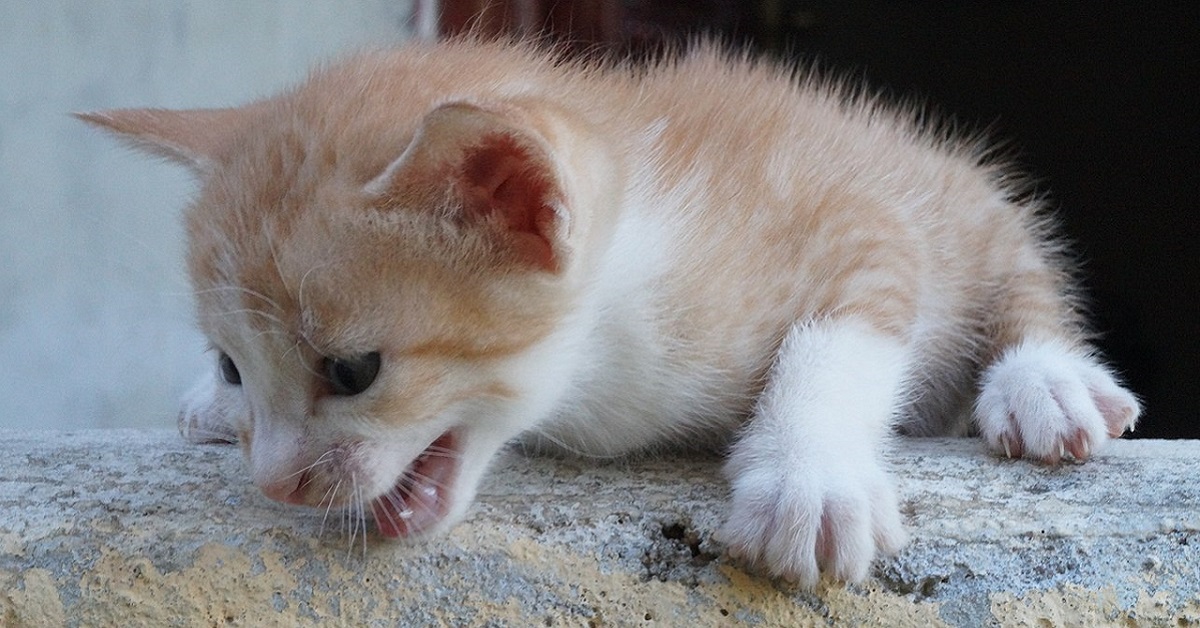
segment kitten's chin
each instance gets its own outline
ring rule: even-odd
[[[452,494],[461,462],[460,439],[452,432],[446,432],[427,447],[409,466],[390,490],[371,501],[371,511],[379,532],[383,537],[394,538],[407,537],[425,532],[437,527],[446,517],[454,498]]]

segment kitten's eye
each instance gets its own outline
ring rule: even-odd
[[[225,382],[236,386],[242,384],[240,373],[232,359],[226,353],[222,352],[219,357],[219,369]]]
[[[382,361],[379,352],[371,352],[363,355],[351,358],[326,358],[323,365],[325,374],[332,387],[333,394],[340,396],[351,396],[359,394],[369,388],[377,376]]]

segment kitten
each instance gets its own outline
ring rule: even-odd
[[[268,497],[287,503],[370,509],[380,534],[395,537],[438,532],[462,518],[491,459],[514,437],[534,446],[588,456],[610,456],[656,448],[727,446],[732,503],[720,537],[733,555],[811,587],[822,572],[847,581],[862,580],[876,554],[896,551],[905,541],[895,492],[881,457],[891,433],[960,434],[968,418],[995,452],[1051,463],[1084,458],[1134,425],[1140,407],[1088,346],[1062,255],[1037,208],[977,142],[951,140],[866,96],[764,63],[736,59],[710,45],[643,69],[570,62],[521,44],[460,41],[369,53],[317,70],[299,87],[243,107],[189,111],[117,110],[80,116],[191,170],[203,185],[186,218],[199,324],[212,343],[217,363],[185,403],[180,426],[190,440],[239,440],[256,483]]]

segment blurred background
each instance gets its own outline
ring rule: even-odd
[[[1055,206],[1081,260],[1102,349],[1117,363],[1147,408],[1138,436],[1200,438],[1200,217],[1200,3],[875,0],[360,0],[258,1],[112,0],[31,2],[0,0],[0,292],[0,427],[173,426],[178,397],[211,359],[191,324],[191,305],[182,265],[180,211],[194,187],[182,171],[131,152],[66,116],[66,112],[127,106],[191,107],[232,105],[276,91],[302,77],[309,64],[363,47],[475,30],[487,33],[548,34],[579,54],[653,56],[666,44],[700,32],[792,62],[817,63],[901,100],[923,102],[960,125],[1006,141],[1011,155]]]

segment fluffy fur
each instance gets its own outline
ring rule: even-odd
[[[875,554],[900,548],[906,538],[881,452],[893,430],[917,434],[962,433],[973,408],[978,430],[996,452],[1042,460],[1083,459],[1134,424],[1140,407],[1089,349],[1061,257],[1036,208],[975,143],[947,139],[865,96],[708,47],[641,69],[569,62],[525,45],[461,41],[363,54],[322,69],[291,91],[238,108],[190,111],[118,110],[82,117],[195,171],[203,187],[186,216],[200,326],[211,340],[220,363],[190,397],[179,420],[193,440],[238,438],[246,452],[252,477],[268,496],[293,503],[369,510],[388,537],[435,532],[461,519],[491,458],[509,440],[587,456],[610,456],[654,448],[730,445],[727,469],[734,495],[721,537],[735,555],[810,586],[822,570],[849,581],[864,578]],[[381,365],[364,390],[338,388],[338,368],[354,368],[374,352]]]

